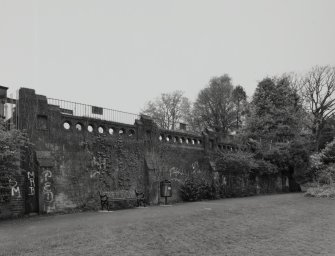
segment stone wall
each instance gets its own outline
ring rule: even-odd
[[[216,133],[207,130],[201,134],[195,134],[179,131],[160,130],[149,117],[142,116],[132,125],[81,116],[75,116],[70,113],[60,109],[60,106],[48,104],[47,98],[42,95],[37,95],[33,89],[21,88],[17,105],[19,129],[26,130],[34,146],[38,165],[31,165],[34,170],[36,200],[38,207],[26,205],[30,209],[29,212],[36,211],[43,213],[68,211],[75,209],[98,209],[100,202],[98,191],[105,191],[132,190],[144,191],[148,201],[152,204],[159,204],[162,200],[159,195],[159,182],[165,179],[172,180],[173,196],[168,201],[173,202],[180,201],[179,188],[183,181],[189,177],[200,174],[210,182],[219,182],[222,176],[209,159],[215,150],[248,150],[245,146],[237,144],[228,138]],[[245,185],[257,193],[257,187],[262,182],[242,183],[229,175],[227,189],[232,191],[232,195],[243,195],[238,188]],[[26,174],[26,184],[33,184],[31,180],[33,174],[30,171],[30,176]],[[268,192],[263,185],[260,192]]]
[[[38,211],[38,207],[37,203],[38,197],[38,178],[37,180],[38,164],[35,155],[31,147],[22,148],[17,159],[21,159],[16,163],[17,169],[15,170],[1,170],[0,175],[0,219],[4,218],[20,216],[26,213],[34,212]]]
[[[0,219],[3,218],[13,217],[23,215],[25,212],[25,183],[24,174],[20,172],[14,173],[16,174],[11,173],[1,172],[0,177]]]

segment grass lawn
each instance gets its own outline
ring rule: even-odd
[[[0,221],[0,255],[147,255],[281,255],[335,255],[335,200],[311,198],[307,198],[299,193],[262,196],[178,204],[168,207],[157,206],[109,212],[90,212],[64,215],[42,216],[12,220]]]

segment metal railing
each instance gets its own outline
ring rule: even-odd
[[[68,101],[51,98],[47,98],[48,104],[58,106],[62,114],[73,116],[84,117],[98,119],[102,120],[115,122],[129,124],[134,124],[136,119],[138,119],[141,117],[139,115],[127,112],[120,111],[112,109],[105,108],[79,103]]]

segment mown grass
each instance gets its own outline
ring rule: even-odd
[[[335,255],[335,200],[330,200],[323,198],[309,198],[300,193],[249,197],[177,204],[169,207],[153,207],[123,210],[111,212],[91,212],[62,215],[45,216],[5,221],[0,221],[0,255],[145,255],[237,255]]]

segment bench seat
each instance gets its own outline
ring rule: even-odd
[[[101,192],[99,191],[100,200],[101,204],[101,208],[103,211],[104,207],[109,211],[110,207],[110,202],[117,201],[135,201],[137,202],[137,206],[143,205],[144,206],[146,205],[145,200],[144,193],[140,193],[135,190],[136,191],[130,190],[120,190],[116,191],[105,191]]]

